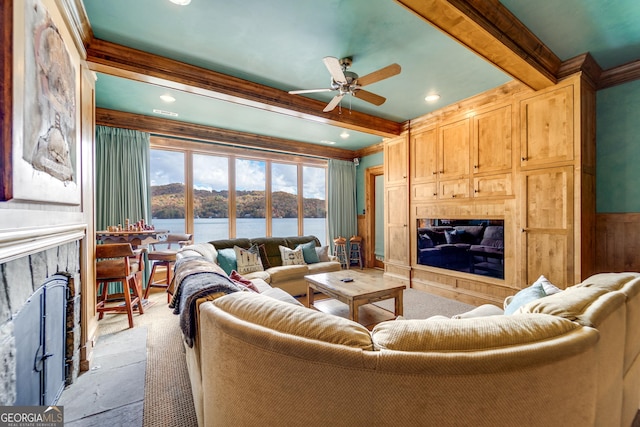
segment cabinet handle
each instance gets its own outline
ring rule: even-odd
[[[474,165],[474,169],[478,169],[480,167],[478,165]]]
[[[403,224],[403,228],[404,226],[406,229],[407,225],[408,224]]]
[[[455,198],[457,196],[454,194],[453,193],[452,198]]]
[[[437,175],[438,172],[437,171],[433,171],[432,173],[433,175]]]
[[[444,170],[440,170],[442,171],[439,171],[440,174],[444,174]]]
[[[437,192],[435,192],[434,191],[433,196],[437,196]]]
[[[474,193],[479,193],[479,190],[478,189],[474,189]]]
[[[521,230],[523,233],[527,231],[525,228],[522,228]]]
[[[405,179],[408,177],[405,175],[404,174],[402,178]]]
[[[521,159],[522,161],[526,161],[529,159],[526,157],[522,157]]]

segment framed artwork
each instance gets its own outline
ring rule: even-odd
[[[3,131],[2,150],[3,169],[2,176],[2,200],[15,200],[74,205],[80,204],[79,68],[80,59],[66,26],[53,0],[14,0],[3,3],[12,3],[12,39],[9,44],[2,43],[13,48],[8,61],[6,50],[2,62],[6,71],[8,62],[11,62],[11,95],[4,93],[2,102],[12,104],[5,111],[13,112],[10,119],[3,119],[10,127],[10,137]],[[11,7],[2,5],[3,15]],[[10,17],[2,16],[3,23]]]

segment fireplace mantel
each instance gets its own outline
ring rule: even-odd
[[[0,230],[0,264],[13,260],[70,242],[79,240],[84,238],[87,230],[87,224],[75,224],[38,227],[7,229]]]

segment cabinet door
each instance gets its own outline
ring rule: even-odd
[[[408,149],[407,138],[403,136],[401,137],[395,138],[386,142],[384,148],[385,183],[387,185],[394,185],[407,183],[408,165]]]
[[[474,177],[473,194],[474,198],[501,196],[508,196],[512,194],[512,179],[511,174],[500,174],[496,175],[493,175]]]
[[[573,209],[574,203],[573,180],[573,167],[562,167],[536,170],[522,173],[521,199],[523,204],[522,234],[523,254],[523,280],[525,284],[531,284],[542,274],[556,285],[563,288],[574,284],[574,240]]]
[[[438,154],[439,160],[439,173],[438,177],[440,180],[451,179],[457,179],[469,176],[470,150],[470,137],[469,118],[446,125],[441,126],[439,132]]]
[[[411,138],[411,171],[412,183],[432,182],[436,181],[438,169],[437,160],[437,129],[434,127],[416,133]]]
[[[432,200],[437,199],[438,194],[437,189],[437,182],[428,182],[430,183],[417,184],[412,186],[412,200],[419,201]]]
[[[454,199],[469,198],[469,180],[465,178],[462,179],[454,180],[447,180],[439,181],[439,185],[440,190],[438,196],[439,199]]]
[[[498,109],[476,115],[472,120],[473,132],[473,173],[491,173],[502,172],[510,170],[512,166],[512,109],[511,104]]]
[[[405,186],[394,186],[385,188],[385,218],[386,222],[385,245],[385,262],[389,263],[405,265],[409,265],[409,254],[408,213],[409,212],[408,205],[407,190]]]
[[[574,123],[573,86],[568,86],[522,100],[520,104],[521,126],[521,164],[522,168],[544,167],[552,163],[573,161],[574,157]]]

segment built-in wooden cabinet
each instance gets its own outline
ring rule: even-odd
[[[384,155],[385,187],[384,191],[385,197],[384,203],[385,209],[385,276],[396,280],[409,286],[410,259],[409,236],[409,145],[406,133],[401,136],[385,142]]]
[[[402,275],[410,272],[411,286],[476,304],[486,302],[501,304],[504,298],[533,283],[542,274],[561,288],[575,284],[593,273],[595,220],[595,136],[592,124],[595,117],[595,90],[587,80],[577,74],[547,89],[536,92],[514,83],[413,121],[409,139],[397,138],[387,141],[385,147],[385,166],[390,174],[385,179],[387,225],[386,244],[387,269]],[[503,219],[505,226],[504,280],[451,271],[417,264],[416,232],[418,218],[439,218],[454,219]],[[399,170],[404,163],[409,167],[408,174]]]
[[[574,106],[574,85],[566,85],[520,100],[520,155],[520,164],[522,168],[548,167],[554,164],[574,161],[574,153],[576,149],[574,132],[581,131],[575,125],[576,118],[574,114],[575,109],[579,109],[579,104]]]

